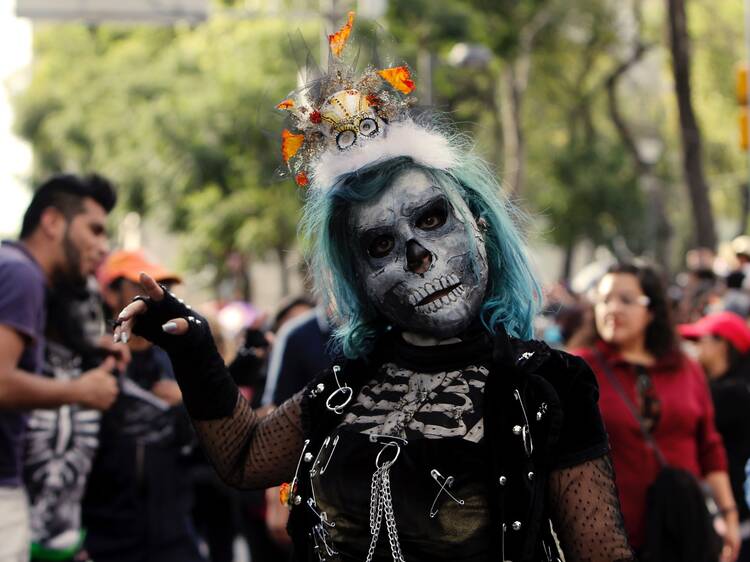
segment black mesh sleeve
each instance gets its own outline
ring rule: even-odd
[[[235,487],[257,489],[270,487],[292,479],[303,444],[302,429],[300,424],[302,391],[266,416],[261,418],[249,405],[245,399],[240,396],[231,416],[210,420],[194,420],[196,431],[214,467],[225,482]]]
[[[549,494],[553,525],[567,562],[601,561],[614,562],[636,560],[628,542],[621,514],[617,489],[614,478],[614,471],[609,454],[574,466],[553,471],[549,481]]]

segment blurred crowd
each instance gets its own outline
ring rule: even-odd
[[[25,216],[19,240],[2,242],[0,257],[0,560],[231,562],[239,538],[253,562],[288,560],[290,544],[286,531],[287,509],[278,501],[279,489],[257,492],[233,490],[221,483],[198,447],[166,354],[135,335],[125,343],[113,343],[111,334],[118,311],[139,294],[141,272],[179,294],[181,278],[141,251],[110,251],[106,221],[116,202],[116,192],[105,178],[64,175],[51,178],[37,190]],[[562,283],[546,288],[536,336],[585,358],[596,374],[600,390],[600,405],[610,438],[625,526],[631,541],[646,560],[750,560],[750,511],[745,491],[750,436],[750,236],[732,241],[732,254],[719,259],[706,250],[688,253],[685,271],[668,280],[654,266],[639,260],[601,264],[601,272],[577,292]],[[271,314],[262,303],[210,303],[199,311],[208,318],[232,377],[253,406],[265,414],[303,388],[315,374],[330,365],[327,343],[332,327],[329,311],[304,294],[285,300]],[[698,544],[699,535],[664,539],[671,520],[692,508],[661,505],[659,489],[688,503],[692,500],[664,479],[665,467],[680,469],[704,483],[707,493],[694,500],[708,510],[716,542]]]
[[[562,282],[546,288],[543,311],[536,321],[537,336],[552,345],[584,357],[595,372],[600,389],[600,406],[609,435],[625,525],[632,544],[646,560],[750,560],[750,516],[746,488],[750,466],[750,348],[750,236],[739,236],[727,246],[730,251],[718,256],[706,249],[688,251],[684,270],[669,279],[653,264],[637,259],[595,265],[600,274],[587,276],[591,281],[579,283],[578,292]],[[707,493],[692,500],[706,506],[716,539],[713,544],[701,543],[696,536],[673,536],[666,545],[669,529],[679,528],[676,519],[696,506],[684,505],[691,491],[663,481],[666,468],[684,470],[704,484]],[[669,505],[659,505],[661,496],[671,498]]]
[[[286,510],[278,501],[278,489],[267,493],[233,490],[221,483],[199,448],[166,353],[136,335],[124,343],[113,343],[112,331],[117,313],[141,292],[140,273],[147,273],[164,286],[179,293],[182,279],[141,251],[110,251],[106,217],[116,204],[116,191],[104,177],[54,176],[38,188],[25,215],[19,241],[4,241],[0,247],[0,484],[0,561],[52,560],[187,562],[206,560],[228,562],[235,559],[237,546],[248,549],[241,557],[258,562],[288,559],[289,541],[286,531]],[[288,298],[271,314],[244,302],[209,302],[200,310],[208,319],[235,381],[253,405],[265,414],[304,386],[310,376],[327,366],[326,344],[329,328],[326,314],[306,295]]]

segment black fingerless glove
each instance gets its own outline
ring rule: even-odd
[[[238,388],[232,379],[216,346],[207,321],[162,286],[164,298],[158,301],[145,297],[136,297],[147,305],[147,311],[136,319],[133,329],[135,334],[145,338],[165,350],[171,360],[177,381],[182,391],[183,402],[192,418],[199,420],[217,419],[230,416],[234,411],[238,397]],[[163,331],[162,327],[167,321],[181,317],[188,321],[189,328],[187,333],[182,335],[172,335]]]

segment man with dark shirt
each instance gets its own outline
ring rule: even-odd
[[[24,216],[19,242],[5,241],[0,246],[0,561],[27,561],[30,540],[28,506],[22,483],[22,444],[25,427],[25,411],[36,408],[56,408],[66,404],[82,404],[92,408],[105,409],[111,405],[117,394],[116,380],[109,374],[117,362],[112,357],[73,380],[59,380],[39,376],[43,361],[46,288],[58,280],[86,278],[104,258],[107,251],[106,216],[115,204],[115,194],[110,184],[98,177],[54,176],[37,190]]]
[[[181,404],[181,393],[174,378],[171,364],[165,352],[136,335],[127,342],[132,352],[132,359],[121,379],[121,392],[112,408],[102,416],[99,441],[82,506],[83,523],[87,531],[85,546],[92,559],[97,562],[202,562],[190,521],[191,497],[184,448],[192,443],[193,435],[189,420]],[[114,311],[119,311],[142,291],[138,281],[140,272],[144,272],[166,285],[179,281],[179,277],[145,258],[140,252],[118,251],[110,255],[99,271],[98,278],[106,304]]]

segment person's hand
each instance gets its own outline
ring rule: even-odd
[[[115,328],[113,341],[127,343],[132,334],[134,326],[137,320],[149,312],[149,306],[146,300],[140,299],[131,303],[122,310],[118,316],[118,324]],[[160,303],[164,300],[165,294],[163,289],[155,280],[145,273],[140,273],[140,282],[146,297],[155,303]],[[163,332],[173,335],[182,335],[188,331],[188,321],[185,317],[176,316],[171,318],[160,318],[165,321],[160,325]],[[148,333],[142,335],[159,346],[160,341],[153,341],[161,338],[153,338],[155,326],[150,326],[148,331],[151,335],[151,338]],[[178,301],[180,305],[185,305]]]
[[[723,541],[723,546],[720,559],[720,562],[736,562],[740,551],[741,541],[738,518],[736,510],[724,519],[725,527],[725,531],[722,537]]]
[[[103,335],[97,343],[97,346],[111,355],[116,358],[116,369],[120,372],[124,372],[127,366],[130,362],[132,358],[131,350],[125,343],[115,342],[109,336]]]
[[[176,380],[182,392],[182,400],[192,418],[198,420],[217,419],[231,415],[237,403],[239,392],[227,369],[215,343],[207,320],[170,292],[162,288],[148,275],[141,273],[140,282],[145,294],[137,297],[121,311],[116,322],[114,341],[127,343],[132,334],[142,337],[163,349],[167,354],[172,364]]]
[[[174,406],[182,402],[182,394],[176,381],[165,379],[163,379],[156,382],[151,388],[151,392],[159,398],[167,403],[171,406]]]
[[[116,359],[110,355],[98,367],[85,372],[79,377],[71,382],[73,390],[73,401],[86,407],[101,410],[105,410],[112,406],[117,397],[119,391],[116,379],[112,372],[116,365]]]
[[[274,487],[266,490],[266,523],[270,536],[277,544],[284,545],[288,545],[292,542],[286,529],[289,513],[288,509],[282,505],[279,499],[279,487]]]

